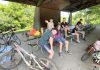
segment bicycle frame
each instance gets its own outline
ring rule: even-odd
[[[13,30],[9,31],[11,32],[10,38],[8,35],[8,40],[6,41],[10,41],[13,35],[14,37],[15,33],[14,34]]]
[[[2,33],[4,32],[0,32],[1,36],[2,39],[6,40],[5,36],[6,35]]]
[[[5,33],[4,35],[2,31],[0,34],[1,34],[1,38],[4,39],[4,40],[7,44],[11,39],[12,37],[15,33],[14,34],[13,30],[11,30],[11,35],[7,37],[7,40],[5,37]]]
[[[23,54],[21,53],[24,53],[32,59],[33,59],[36,64],[38,65],[41,70],[43,70],[43,69],[35,58],[37,57],[33,54],[32,53],[30,54],[22,48],[16,44],[14,42],[14,46],[16,47],[14,47],[16,50],[20,55],[27,66],[32,69],[36,69],[34,68],[33,68],[25,58]]]

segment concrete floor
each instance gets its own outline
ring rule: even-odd
[[[62,58],[58,56],[58,47],[55,47],[54,51],[55,49],[55,54],[53,60],[59,68],[59,70],[93,70],[93,67],[91,58],[84,62],[81,61],[81,57],[84,52],[85,52],[85,48],[90,44],[94,42],[97,38],[100,38],[100,26],[97,26],[95,30],[88,35],[86,37],[86,41],[80,40],[80,43],[74,43],[76,42],[70,43],[70,50],[72,53],[72,55],[69,55],[65,53],[63,53],[63,57]],[[30,48],[27,44],[27,42],[23,42],[24,40],[26,39],[22,37],[20,33],[19,35],[21,36],[19,36],[22,41],[22,43],[21,47],[22,47],[29,52],[31,52],[31,46]],[[28,68],[24,63],[23,61],[18,67],[17,65],[17,68],[11,70],[30,70]],[[34,53],[41,57],[43,57],[43,55],[41,55],[40,51]],[[99,69],[94,69],[97,70]]]

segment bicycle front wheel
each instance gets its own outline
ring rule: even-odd
[[[38,64],[35,61],[33,65],[34,65],[34,67],[36,70],[59,70],[58,68],[54,62],[45,58],[41,58],[37,60],[38,61]],[[49,62],[49,65],[47,66],[47,64]],[[40,65],[41,67],[38,66]],[[38,64],[40,64],[38,65]]]
[[[6,46],[5,43],[4,39],[0,38],[0,52],[1,54],[4,50]]]
[[[9,47],[10,48],[6,48],[6,50],[1,54],[0,55],[0,68],[2,68],[4,70],[10,70],[14,68],[18,65],[19,65],[20,62],[21,64],[22,59],[18,53],[14,50]],[[9,51],[7,50],[12,49]]]
[[[18,45],[21,45],[21,41],[17,35],[15,35],[14,34],[13,39]]]
[[[90,56],[88,53],[84,53],[81,58],[81,61],[83,61],[87,60]]]

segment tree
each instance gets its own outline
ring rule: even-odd
[[[73,15],[73,22],[74,24],[81,18],[84,20],[83,23],[89,23],[96,24],[100,24],[100,12],[99,14],[100,9],[100,5],[96,5],[98,6],[95,6],[82,10],[75,13],[75,15]]]
[[[1,15],[0,19],[0,23],[1,21],[0,26],[1,24],[0,29],[6,30],[6,28],[12,26],[16,26],[17,29],[21,29],[28,28],[32,27],[34,22],[33,23],[34,18],[33,20],[35,7],[30,5],[15,3],[11,2],[7,5],[4,5],[0,4],[0,17]]]

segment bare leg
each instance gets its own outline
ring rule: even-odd
[[[49,53],[49,57],[47,58],[52,59],[54,55],[54,51],[51,51],[50,49]],[[49,69],[49,65],[50,61],[47,61],[47,66]]]
[[[54,55],[54,51],[51,51],[50,49],[49,54],[49,59],[52,59]]]
[[[59,53],[63,52],[62,51],[63,42],[62,44],[62,42],[59,42],[60,46],[59,47]]]
[[[66,52],[70,55],[72,54],[69,50],[69,42],[67,41],[65,41]]]
[[[69,46],[69,42],[67,41],[65,41],[66,52],[67,51],[68,51]]]
[[[79,34],[78,33],[74,34],[76,35],[76,41],[79,42],[80,42],[79,39]]]
[[[85,37],[85,33],[86,32],[82,31],[83,40]]]

